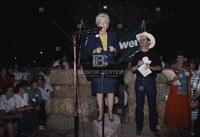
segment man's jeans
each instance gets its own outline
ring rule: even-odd
[[[149,124],[151,131],[155,131],[158,121],[158,115],[156,107],[156,98],[157,94],[156,83],[154,78],[143,78],[141,79],[137,78],[136,81],[135,85],[136,97],[136,115],[135,120],[136,118],[136,124],[137,130],[142,131],[143,127],[144,114],[143,109],[144,109],[145,93],[147,96],[149,111]]]

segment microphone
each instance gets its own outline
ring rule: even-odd
[[[101,28],[103,27],[99,26],[97,28],[98,31],[101,31],[103,29]]]

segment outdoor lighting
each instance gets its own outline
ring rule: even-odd
[[[108,7],[109,6],[105,5],[104,4],[103,9],[107,9]]]
[[[61,49],[60,45],[59,47],[58,45],[55,50],[58,51],[62,50]]]
[[[15,56],[14,59],[15,60],[19,59]]]
[[[44,12],[44,7],[40,7],[38,8],[39,12]]]
[[[123,26],[121,23],[117,25],[118,29],[121,29]]]
[[[77,28],[80,29],[82,24],[77,24]]]
[[[155,11],[156,9],[156,12],[160,12],[161,10],[161,8],[160,7],[156,7]]]
[[[43,54],[42,50],[41,52],[40,50],[40,54]]]

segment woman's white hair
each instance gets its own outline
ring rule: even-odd
[[[104,20],[105,19],[109,26],[110,20],[110,19],[108,15],[108,14],[105,13],[101,13],[97,15],[96,18],[96,25],[98,26],[100,23],[103,17]]]

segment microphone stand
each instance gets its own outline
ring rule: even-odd
[[[81,34],[84,34],[95,33],[100,29],[102,28],[96,28],[84,30],[82,30],[82,25],[80,28],[80,30],[73,33],[72,38],[66,34],[64,30],[52,19],[50,18],[51,21],[58,29],[59,30],[70,40],[73,42],[73,51],[74,63],[73,61],[74,67],[73,79],[74,93],[74,101],[75,99],[74,104],[74,129],[75,129],[74,131],[75,137],[79,137],[79,117],[78,113],[80,100],[79,99],[79,90],[78,86],[79,82],[78,83],[77,67],[77,54],[76,56],[77,50],[77,45],[76,38],[78,34],[78,39],[80,39]],[[82,23],[83,22],[81,19],[81,25]]]
[[[104,108],[105,104],[105,101],[104,103],[105,99],[105,96],[103,92],[104,92],[104,81],[105,73],[103,72],[104,68],[108,65],[106,64],[105,64],[101,66],[101,83],[102,81],[101,86],[101,92],[103,97],[102,98],[102,137],[106,136],[104,135],[105,133],[105,128],[104,130],[105,126],[105,106]]]
[[[74,103],[75,110],[74,111],[74,127],[75,137],[78,137],[79,135],[79,112],[78,112],[80,104],[79,95],[79,90],[78,86],[79,82],[78,81],[77,66],[77,45],[76,38],[78,34],[78,39],[80,39],[80,35],[83,34],[91,32],[89,31],[94,31],[94,29],[90,29],[82,31],[82,26],[79,31],[75,32],[72,36],[73,46],[73,51],[74,63],[73,61],[74,67],[74,72],[73,76],[74,75],[73,79],[74,93],[75,100]],[[79,63],[79,60],[78,61]]]
[[[75,137],[78,137],[79,133],[78,135],[79,127],[79,123],[78,108],[78,100],[79,102],[78,93],[78,86],[77,88],[78,84],[77,86],[78,81],[77,83],[78,79],[77,72],[77,68],[76,59],[77,61],[76,56],[76,35],[74,35],[72,36],[73,40],[73,51],[74,55],[73,53],[74,57],[74,75],[73,79],[74,93],[75,100],[74,103],[75,101],[74,105],[75,109],[74,114],[74,125]]]
[[[105,73],[103,72],[103,68],[102,66],[101,75],[101,83],[102,81],[101,86],[101,91],[103,96],[102,99],[103,99],[102,102],[102,137],[104,137],[104,128],[105,122],[105,118],[104,107],[105,109],[104,104],[105,106],[104,100],[104,98],[105,100],[103,91],[104,89],[103,83],[104,81],[104,77]]]
[[[63,29],[52,19],[50,18],[51,21],[58,29],[59,30],[64,33],[65,36],[73,42],[73,49],[74,65],[74,72],[73,76],[74,75],[73,79],[74,95],[74,121],[75,137],[78,137],[79,135],[79,122],[78,109],[79,105],[78,105],[79,103],[78,92],[79,94],[78,89],[78,83],[77,68],[77,62],[76,64],[77,59],[76,52],[77,52],[76,45],[76,36],[78,33],[80,38],[81,30],[78,32],[74,33],[74,35],[72,35],[72,40],[71,37],[67,35]]]
[[[104,77],[105,73],[103,71],[103,67],[102,65],[101,75],[101,79],[102,85],[101,86],[102,90],[101,88],[102,92],[102,97],[103,95],[102,100],[102,137],[104,137],[104,130],[105,120],[104,107],[105,103],[104,105],[104,99],[105,101],[103,90],[104,92]]]

